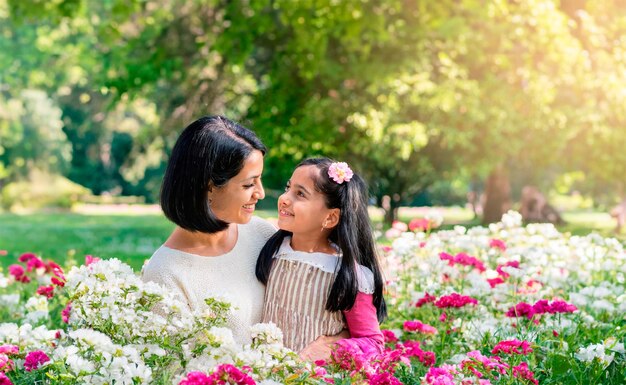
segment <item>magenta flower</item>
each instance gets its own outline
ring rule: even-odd
[[[25,263],[34,258],[36,258],[36,255],[32,253],[25,253],[19,256],[18,261]]]
[[[40,295],[44,296],[49,299],[53,297],[54,295],[54,287],[52,286],[41,286],[37,289],[36,293]]]
[[[38,369],[42,365],[51,360],[43,351],[37,350],[39,351],[34,351],[27,354],[25,358],[24,367],[26,371],[30,371]]]
[[[505,251],[506,249],[506,245],[502,240],[496,239],[492,239],[489,244],[490,247],[500,249],[501,251]]]
[[[534,384],[534,385],[538,385],[538,379],[537,381],[534,377],[534,373],[533,372],[529,370],[527,362],[523,362],[519,365],[513,367],[513,377],[527,380]]]
[[[62,321],[67,324],[69,321],[72,305],[71,307],[71,302],[68,302],[66,306],[62,311],[61,316],[62,314]]]
[[[353,176],[353,172],[350,168],[347,163],[343,162],[336,162],[329,165],[328,173],[329,177],[339,184],[350,181]]]
[[[400,381],[390,373],[378,373],[368,377],[368,384],[373,385],[402,385],[402,382]]]
[[[437,329],[431,325],[425,324],[417,320],[413,321],[404,321],[403,327],[405,331],[412,332],[416,331],[420,333],[430,335],[438,333]]]
[[[479,301],[469,296],[464,296],[457,293],[452,293],[452,294],[445,296],[440,297],[437,301],[434,302],[434,305],[439,308],[451,308],[449,307],[459,308],[469,304],[477,305]]]
[[[419,308],[428,303],[432,303],[432,302],[436,301],[436,297],[432,295],[431,295],[427,292],[426,291],[424,297],[420,298],[415,305],[415,307]]]
[[[390,331],[392,330],[383,329],[381,331],[384,337],[385,343],[394,342],[398,341],[398,339],[394,332]]]
[[[533,306],[525,302],[521,302],[514,306],[510,308],[505,315],[508,317],[526,317],[530,320],[535,314]]]
[[[425,351],[420,348],[420,341],[406,341],[401,345],[404,350],[404,354],[409,357],[417,357],[420,362],[425,366],[433,366],[436,360],[434,352],[429,351]]]
[[[191,372],[187,374],[187,377],[180,381],[178,385],[213,385],[215,381],[205,374],[201,372],[195,372]]]
[[[13,385],[13,384],[9,378],[2,372],[0,372],[0,385]]]
[[[465,253],[458,253],[455,257],[449,254],[444,252],[440,253],[440,259],[448,261],[449,266],[453,266],[456,264],[467,266],[471,266],[475,268],[481,272],[484,272],[486,269],[484,265],[480,260]]]
[[[548,312],[552,314],[557,313],[571,313],[577,310],[578,310],[576,306],[572,304],[568,304],[567,302],[560,300],[556,300],[558,301],[553,301],[553,302],[550,306]]]
[[[505,354],[511,354],[526,355],[533,351],[528,341],[522,341],[515,339],[511,340],[505,340],[498,342],[492,351],[492,354],[504,353]]]
[[[47,267],[45,263],[40,259],[33,255],[33,257],[29,259],[26,263],[28,272],[39,269],[46,269]]]
[[[25,271],[23,267],[21,265],[13,264],[8,267],[9,274],[13,276],[15,280],[19,282],[26,283],[30,282],[30,278],[26,275],[25,276]]]

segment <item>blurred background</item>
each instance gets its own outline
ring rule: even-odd
[[[91,253],[147,258],[172,229],[156,207],[161,180],[171,147],[184,127],[201,115],[222,114],[254,130],[269,148],[263,178],[268,194],[261,215],[274,216],[276,199],[295,164],[305,157],[323,154],[348,162],[370,182],[374,222],[382,230],[398,219],[407,221],[421,212],[410,207],[436,206],[443,212],[445,225],[491,223],[511,208],[519,210],[527,221],[551,221],[567,232],[598,231],[624,238],[620,227],[626,217],[626,1],[620,0],[343,0],[157,0],[0,0],[0,207],[0,251],[17,252],[33,251],[49,256]]]

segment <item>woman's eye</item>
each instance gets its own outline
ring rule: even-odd
[[[296,194],[298,195],[296,196],[305,197],[304,193],[300,191]]]
[[[254,184],[249,184],[247,185],[242,186],[247,189],[254,187]]]

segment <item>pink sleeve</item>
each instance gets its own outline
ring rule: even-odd
[[[350,345],[357,348],[367,355],[382,353],[384,346],[384,338],[378,322],[376,309],[373,303],[373,295],[358,292],[354,305],[351,309],[343,312],[347,323],[351,338],[338,341],[337,343],[342,346]]]

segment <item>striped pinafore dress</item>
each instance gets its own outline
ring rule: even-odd
[[[340,256],[323,253],[311,253],[295,251],[290,247],[290,237],[286,237],[275,256],[266,289],[262,322],[266,323],[273,322],[283,331],[283,342],[286,347],[298,352],[321,335],[336,335],[346,327],[342,311],[330,312],[324,308],[335,277],[335,269],[340,261]]]

